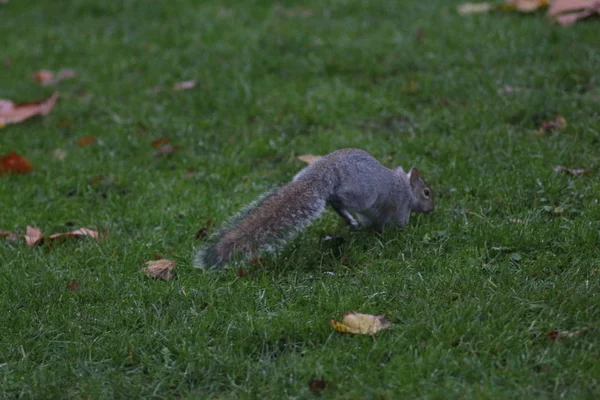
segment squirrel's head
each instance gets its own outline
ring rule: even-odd
[[[411,189],[416,199],[416,203],[412,205],[411,210],[415,212],[429,212],[434,210],[433,194],[431,190],[421,177],[418,168],[412,168],[407,174]]]

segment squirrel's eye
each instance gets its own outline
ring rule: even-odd
[[[430,190],[428,189],[424,189],[423,193],[425,197],[429,197],[430,195]]]

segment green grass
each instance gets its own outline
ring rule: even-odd
[[[105,233],[104,241],[82,240],[36,248],[0,240],[0,398],[312,398],[308,383],[314,377],[330,382],[321,398],[597,398],[600,391],[600,253],[600,78],[599,21],[587,21],[565,29],[552,25],[539,14],[493,13],[462,18],[455,11],[456,0],[291,2],[97,1],[44,2],[12,0],[0,7],[0,62],[9,57],[13,66],[0,65],[0,97],[26,101],[60,90],[61,98],[49,116],[0,129],[0,156],[14,149],[34,164],[32,174],[0,176],[0,228],[21,232],[31,224],[50,234],[85,226]],[[303,165],[294,157],[305,153],[322,154],[344,147],[363,147],[389,166],[418,166],[436,194],[436,212],[414,218],[405,231],[351,233],[331,211],[265,265],[246,265],[247,276],[239,278],[234,270],[210,275],[191,268],[192,250],[202,244],[194,235],[210,218],[217,226],[265,190],[289,180]],[[394,327],[373,337],[335,334],[328,322],[351,310],[386,315]],[[153,282],[137,271],[156,254],[178,261],[177,280]],[[36,70],[74,68],[79,76],[54,88],[38,86],[31,77]],[[181,149],[171,156],[154,157],[151,141],[166,135]],[[564,115],[568,128],[542,136],[533,134],[541,121]],[[594,170],[591,175],[576,178],[552,171],[555,164]],[[597,328],[585,334],[552,342],[546,332]],[[169,89],[175,82],[197,79],[197,88],[179,93]],[[85,135],[96,135],[98,143],[82,148],[74,143]],[[68,152],[64,162],[52,157],[56,148]],[[565,208],[561,215],[549,216],[546,206]],[[73,278],[80,281],[79,291],[65,290]],[[502,94],[504,85],[523,90]],[[196,172],[192,178],[181,177],[191,168]]]

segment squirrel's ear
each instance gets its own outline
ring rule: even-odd
[[[420,174],[418,169],[416,168],[412,168],[408,174],[408,175],[411,185],[413,185],[417,182],[420,177]]]
[[[393,171],[398,175],[400,176],[404,175],[407,175],[403,168],[400,166],[398,167]]]

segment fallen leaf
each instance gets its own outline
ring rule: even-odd
[[[564,212],[564,208],[559,206],[555,207],[549,206],[545,206],[544,205],[543,210],[548,213],[549,216],[558,216],[563,214]]]
[[[5,67],[10,68],[12,68],[13,64],[13,62],[12,58],[8,57],[4,58],[4,63]],[[0,0],[0,4],[1,2],[1,0]]]
[[[76,230],[68,232],[60,233],[56,233],[49,236],[48,237],[49,240],[65,239],[68,238],[86,236],[90,236],[95,239],[98,239],[99,236],[97,231],[91,230],[87,228],[81,228]]]
[[[42,243],[43,239],[43,236],[40,229],[31,226],[27,226],[26,229],[26,233],[24,236],[27,246],[31,247]]]
[[[80,146],[81,147],[85,147],[90,145],[96,142],[97,140],[95,136],[89,135],[81,138],[76,141],[76,144]]]
[[[199,240],[204,239],[207,235],[210,228],[212,224],[212,219],[208,219],[207,221],[206,219],[205,225],[199,229],[195,236],[196,239]]]
[[[61,120],[60,122],[59,120],[58,126],[62,128],[67,128],[71,126],[72,126],[73,122],[69,120]]]
[[[151,144],[153,147],[157,148],[169,142],[170,140],[170,138],[166,137],[162,137],[158,139],[152,141]]]
[[[341,332],[345,332],[357,334],[363,334],[374,335],[380,330],[388,328],[389,324],[385,319],[383,315],[377,315],[363,314],[355,312],[345,313],[341,323],[331,319],[331,324],[334,329]]]
[[[312,9],[304,7],[289,7],[291,8],[280,6],[282,5],[278,5],[274,8],[277,14],[282,15],[289,18],[298,17],[310,17],[315,15],[315,11]]]
[[[34,74],[34,79],[38,82],[42,84],[43,86],[54,85],[58,83],[63,80],[72,78],[76,76],[76,72],[71,69],[64,69],[55,74],[53,72],[48,70],[44,70],[38,71]]]
[[[321,156],[317,156],[310,154],[305,154],[307,155],[302,155],[297,157],[297,159],[306,163],[310,165],[316,161],[321,158]]]
[[[0,173],[27,173],[32,170],[32,166],[30,162],[17,153],[12,150],[9,154],[0,158]]]
[[[77,280],[73,279],[70,284],[69,283],[66,287],[66,289],[73,292],[78,290],[80,285],[80,284],[79,280]]]
[[[594,331],[596,329],[592,328],[584,328],[582,329],[570,331],[552,331],[545,334],[550,340],[555,341],[558,339],[563,339],[575,337],[585,333]]]
[[[67,153],[65,150],[61,149],[55,149],[53,152],[53,158],[60,161],[64,161],[67,155]]]
[[[509,86],[508,85],[503,87],[499,90],[499,93],[513,93],[520,92],[523,90],[522,88]]]
[[[308,383],[309,390],[314,394],[316,395],[320,394],[323,390],[325,390],[328,385],[328,382],[324,380],[320,379],[312,378]]]
[[[188,179],[192,178],[196,175],[196,171],[192,168],[190,168],[180,176],[184,179]]]
[[[563,129],[567,127],[567,123],[564,117],[558,115],[554,120],[544,121],[541,122],[539,128],[535,133],[539,136],[557,130]]]
[[[576,11],[589,8],[598,6],[598,0],[553,0],[548,11],[548,16],[556,16],[563,13],[568,12]]]
[[[177,83],[173,86],[173,90],[178,91],[186,90],[194,88],[196,86],[196,82],[195,80],[191,80],[189,81],[185,81]]]
[[[236,272],[236,275],[241,278],[246,276],[246,273],[243,268],[240,267]]]
[[[578,20],[587,18],[592,15],[596,14],[600,15],[600,1],[597,5],[592,8],[587,9],[579,12],[563,14],[556,17],[556,20],[560,25],[565,26],[572,24]]]
[[[0,127],[10,124],[20,123],[27,119],[37,115],[45,116],[52,110],[58,98],[58,93],[54,93],[50,98],[38,102],[20,103],[15,103],[9,100],[0,99]]]
[[[575,169],[569,168],[559,165],[558,165],[553,168],[555,172],[559,173],[563,172],[574,176],[582,175],[586,175],[591,173],[591,169]]]
[[[465,3],[457,6],[457,12],[461,15],[466,15],[482,13],[486,13],[493,9],[495,5],[491,3]]]
[[[141,270],[148,276],[154,278],[158,278],[168,280],[172,279],[174,277],[174,273],[172,271],[176,265],[176,261],[165,259],[159,259],[161,260],[150,261],[146,262],[147,267]]]
[[[168,145],[164,145],[160,147],[152,154],[156,157],[163,155],[168,155],[173,153],[179,149],[179,147],[178,146]]]
[[[36,72],[35,71],[34,78],[38,83],[42,83],[43,84],[53,79],[55,74],[51,71],[47,70],[41,70]]]
[[[0,230],[0,239],[6,239],[11,242],[14,242],[18,240],[19,236],[10,231],[8,231]]]
[[[269,264],[264,258],[258,257],[257,258],[253,258],[250,260],[250,264],[253,265],[259,264],[262,265],[269,265]]]
[[[532,12],[542,7],[547,7],[549,4],[549,0],[507,0],[505,8],[509,9],[513,8],[521,12]]]

